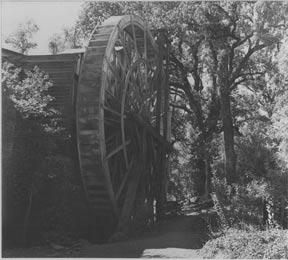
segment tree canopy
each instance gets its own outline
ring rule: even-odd
[[[38,32],[39,28],[36,23],[32,20],[30,20],[25,23],[22,23],[18,25],[18,27],[15,32],[14,32],[5,39],[5,42],[9,44],[14,48],[24,54],[28,54],[29,50],[37,47],[37,43],[36,43],[32,40],[34,35]]]

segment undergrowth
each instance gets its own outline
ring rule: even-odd
[[[219,237],[208,241],[200,251],[201,256],[205,258],[239,258],[260,259],[264,258],[271,259],[288,259],[288,231],[274,228],[263,231],[251,230],[243,230],[231,228]]]

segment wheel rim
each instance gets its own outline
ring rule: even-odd
[[[152,37],[145,24],[138,16],[125,16],[108,19],[98,31],[93,33],[85,54],[80,77],[77,104],[77,129],[79,158],[82,177],[87,196],[93,207],[99,214],[101,210],[104,216],[111,212],[118,214],[122,203],[121,195],[125,189],[125,183],[130,173],[132,162],[135,158],[134,154],[141,139],[137,138],[137,125],[133,120],[132,114],[136,114],[148,123],[154,125],[153,118],[155,111],[156,92],[154,82],[158,74],[157,67],[157,49]],[[93,192],[102,190],[96,184],[103,183],[106,189],[106,196],[102,196],[101,205],[99,195],[93,196]],[[106,201],[111,201],[110,207],[103,207]]]

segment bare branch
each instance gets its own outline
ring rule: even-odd
[[[251,34],[250,34],[243,39],[238,41],[234,43],[233,42],[232,48],[234,49],[240,46],[250,39],[252,38],[253,34],[252,32]]]
[[[249,48],[248,52],[246,54],[243,58],[238,66],[235,70],[235,71],[232,75],[231,79],[230,80],[230,84],[234,82],[239,76],[239,75],[244,67],[245,67],[249,59],[252,55],[253,54],[258,51],[266,47],[268,47],[264,44],[259,44],[259,43],[258,39],[256,45],[252,48],[251,49]]]

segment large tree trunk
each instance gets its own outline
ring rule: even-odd
[[[219,66],[219,71],[218,76],[220,89],[221,115],[223,127],[224,135],[225,160],[225,172],[228,183],[233,183],[236,178],[236,159],[234,147],[234,138],[233,125],[231,111],[231,102],[230,97],[231,93],[230,88],[228,70],[228,51],[224,50],[222,54],[221,60]]]

